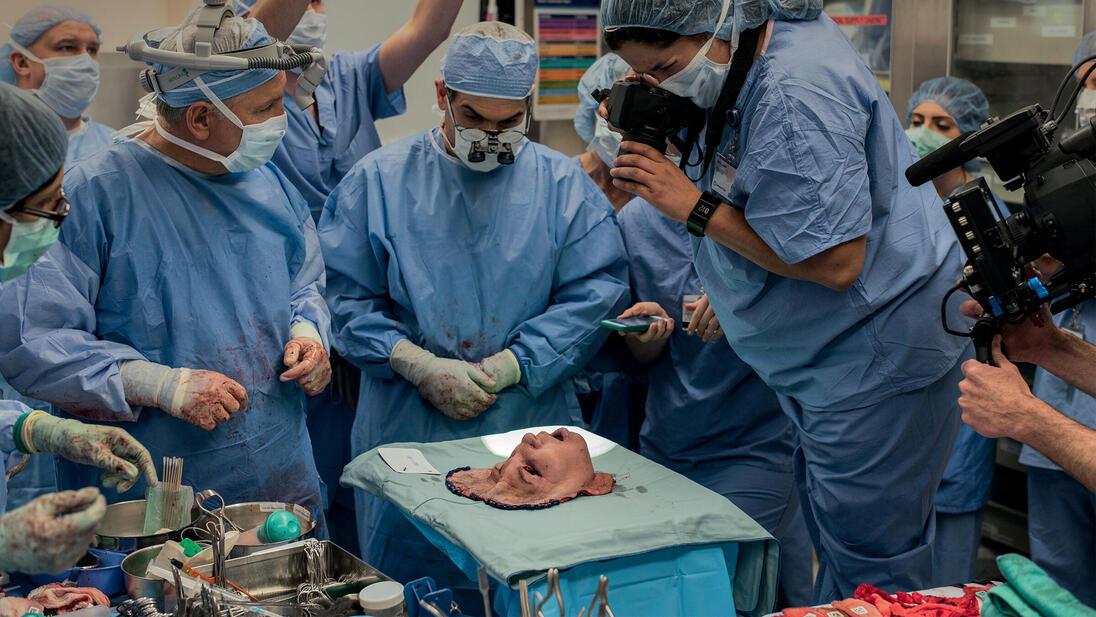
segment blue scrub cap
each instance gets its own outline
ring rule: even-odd
[[[601,7],[602,27],[607,30],[628,27],[640,27],[665,30],[686,36],[714,32],[723,6],[723,0],[603,0]],[[780,20],[813,20],[822,12],[822,0],[729,0],[733,3],[717,36],[726,40],[730,40],[732,24],[740,31],[759,26],[771,19]]]
[[[989,104],[981,90],[974,84],[966,80],[953,77],[941,77],[924,81],[908,102],[906,124],[911,121],[913,110],[924,101],[931,101],[937,103],[950,115],[962,132],[977,130],[989,117]]]
[[[33,94],[7,84],[0,84],[0,210],[5,210],[38,189],[59,172],[65,161],[68,144],[67,133],[58,115]]]
[[[1096,31],[1092,31],[1084,35],[1081,40],[1073,55],[1072,64],[1076,64],[1086,57],[1096,55]]]
[[[615,54],[609,53],[600,58],[588,68],[578,83],[578,94],[579,102],[574,121],[575,130],[584,142],[588,143],[593,139],[596,123],[596,116],[599,104],[591,95],[591,91],[609,88],[616,81],[623,77],[630,69],[629,65],[621,58]]]
[[[95,32],[97,37],[101,35],[101,31],[91,20],[89,16],[70,7],[55,5],[44,5],[28,12],[19,19],[11,30],[10,39],[23,47],[29,47],[46,31],[63,22],[74,21],[88,24]],[[0,49],[0,81],[14,85],[16,81],[15,73],[9,61],[10,53],[14,48],[10,43],[6,43]]]
[[[213,53],[222,53],[259,47],[274,42],[261,23],[252,18],[233,17],[223,21],[215,36],[213,43]],[[225,71],[204,73],[199,78],[221,101],[257,88],[282,72],[274,69],[253,69],[241,71]],[[194,52],[197,29],[197,21],[201,7],[191,12],[181,26],[157,31],[158,40],[149,37],[149,45],[168,51]],[[185,107],[200,101],[208,101],[208,97],[200,90],[194,81],[189,81],[172,90],[158,94],[159,98],[173,108]],[[176,67],[155,63],[149,63],[157,73],[164,73]]]
[[[457,32],[452,39],[441,66],[441,73],[446,86],[458,92],[473,95],[514,100],[524,99],[531,94],[537,73],[538,55],[535,41],[525,32],[511,25],[501,22],[479,22]]]

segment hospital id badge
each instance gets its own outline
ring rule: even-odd
[[[730,202],[731,198],[731,190],[734,180],[736,172],[736,168],[728,157],[721,153],[717,153],[713,165],[712,185],[711,185],[712,191]]]

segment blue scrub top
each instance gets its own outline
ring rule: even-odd
[[[733,348],[774,389],[812,410],[864,407],[935,382],[954,366],[969,340],[945,334],[938,320],[941,299],[961,273],[961,251],[931,185],[913,188],[903,176],[905,169],[916,160],[914,150],[877,79],[833,21],[824,14],[814,21],[770,21],[771,37],[766,51],[755,61],[738,100],[739,121],[726,129],[717,161],[707,178],[716,192],[745,212],[746,220],[783,261],[794,264],[851,239],[866,236],[866,254],[862,274],[850,289],[841,293],[818,284],[775,275],[707,237],[700,242],[695,265]]]
[[[319,485],[305,424],[305,395],[295,383],[280,383],[283,351],[292,323],[308,320],[326,339],[330,331],[328,310],[323,300],[324,268],[313,221],[303,200],[272,164],[246,173],[204,175],[183,166],[140,141],[130,139],[82,161],[65,174],[64,187],[74,206],[56,244],[22,276],[0,289],[0,368],[12,385],[29,396],[51,402],[68,413],[97,422],[119,422],[158,459],[161,455],[187,457],[185,479],[197,488],[214,488],[229,501],[279,501],[319,507]],[[205,431],[156,409],[133,408],[126,402],[119,370],[124,360],[145,359],[170,366],[218,371],[240,383],[248,391],[249,407],[212,431]],[[91,469],[62,461],[62,489],[94,479]]]
[[[404,113],[406,108],[402,87],[391,94],[386,94],[379,62],[380,43],[367,51],[333,53],[327,73],[314,94],[319,116],[318,127],[310,109],[300,110],[289,93],[284,99],[288,122],[287,132],[272,160],[306,200],[314,220],[318,222],[328,195],[357,161],[381,145],[374,121]]]
[[[682,322],[682,295],[700,293],[702,283],[692,266],[692,244],[686,227],[665,217],[645,201],[637,197],[624,206],[618,216],[628,253],[632,291],[636,302],[650,301],[659,303],[675,321],[675,329],[668,342],[667,350],[650,369],[645,418],[640,437],[643,455],[680,472],[725,465],[728,460],[747,461],[761,467],[790,472],[793,447],[790,422],[786,418],[773,391],[734,352],[724,339],[708,343],[685,333]]]
[[[78,161],[103,150],[113,143],[111,135],[116,130],[105,125],[83,118],[83,126],[69,133],[68,148],[65,165],[67,169]]]
[[[1070,385],[1042,368],[1037,368],[1032,389],[1032,393],[1065,415],[1090,428],[1096,429],[1096,399]],[[1080,335],[1087,341],[1092,342],[1096,332],[1096,299],[1090,299],[1055,316],[1055,321],[1058,325]],[[1053,462],[1030,446],[1024,445],[1020,457],[1020,462],[1026,465],[1047,469],[1060,470]]]
[[[353,442],[355,453],[387,442],[445,440],[576,420],[578,409],[570,377],[587,364],[608,335],[598,321],[628,305],[627,259],[613,209],[595,183],[566,157],[535,142],[524,146],[513,164],[485,173],[470,170],[446,152],[437,128],[374,151],[357,165],[329,197],[320,226],[320,238],[329,275],[327,297],[331,304],[340,354],[363,370]],[[451,420],[426,402],[408,382],[392,372],[388,361],[392,348],[404,338],[440,356],[475,362],[509,348],[521,366],[521,383],[498,394],[498,402],[474,420]]]

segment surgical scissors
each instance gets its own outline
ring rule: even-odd
[[[534,611],[535,617],[545,617],[541,609],[545,606],[553,594],[558,604],[560,617],[566,616],[563,598],[561,592],[559,582],[559,569],[553,568],[548,570],[547,576],[546,595],[542,598],[539,592],[535,593],[534,597],[537,603],[536,607]]]
[[[600,575],[599,582],[596,593],[588,608],[584,608],[578,613],[578,617],[593,617],[593,612],[596,605],[598,608],[598,617],[616,617],[609,605],[607,596],[608,588],[608,578],[604,575]]]

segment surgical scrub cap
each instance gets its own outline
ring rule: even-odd
[[[28,12],[19,19],[11,30],[10,39],[23,47],[29,47],[45,32],[57,25],[70,20],[87,24],[95,31],[97,37],[101,35],[101,31],[91,20],[89,16],[70,7],[53,5],[44,5]],[[16,77],[9,60],[10,53],[13,49],[12,44],[8,43],[0,47],[0,81],[15,85]]]
[[[616,54],[608,53],[600,58],[588,68],[578,83],[578,93],[579,103],[574,120],[574,127],[579,136],[588,144],[593,138],[596,122],[596,115],[599,104],[591,95],[592,91],[608,88],[627,73],[630,68],[628,64]]]
[[[906,124],[909,125],[914,109],[923,102],[930,101],[937,103],[952,117],[961,132],[976,130],[989,118],[989,105],[987,99],[979,88],[969,81],[953,77],[941,77],[924,81],[908,102]]]
[[[64,163],[68,146],[67,132],[57,114],[31,93],[7,84],[0,84],[0,210],[6,210],[42,186],[60,171]]]
[[[671,31],[681,35],[712,33],[718,23],[724,0],[603,0],[601,7],[602,27],[606,30],[628,27],[641,27]],[[726,40],[730,40],[732,23],[740,31],[757,27],[771,19],[780,20],[814,20],[822,11],[822,0],[727,0],[733,2],[718,36]]]
[[[1087,33],[1083,36],[1073,56],[1072,63],[1075,65],[1085,58],[1091,56],[1096,55],[1096,31]]]
[[[215,36],[213,43],[213,54],[248,49],[269,44],[274,42],[261,23],[252,18],[233,17],[223,21]],[[203,73],[199,78],[219,99],[224,100],[251,90],[263,84],[278,75],[280,71],[273,69],[253,69],[250,70]],[[197,24],[201,6],[191,12],[180,27],[157,30],[149,35],[149,45],[167,51],[178,51],[193,53],[198,29]],[[159,98],[173,108],[185,107],[200,101],[208,101],[208,97],[200,90],[194,81],[189,81],[172,90],[158,94]],[[165,73],[176,67],[154,63],[149,63],[157,73]]]
[[[527,33],[511,25],[501,22],[478,22],[458,31],[452,39],[441,66],[442,77],[448,87],[458,92],[485,97],[518,100],[528,97],[532,91],[538,68],[538,56],[535,42]]]

